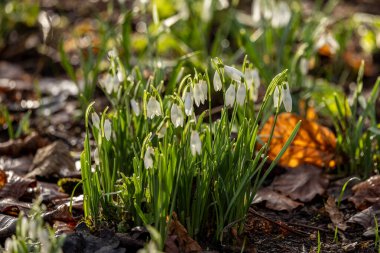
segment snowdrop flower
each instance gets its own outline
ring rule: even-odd
[[[144,165],[145,169],[148,169],[153,168],[153,160],[152,156],[154,155],[154,149],[152,147],[148,147],[145,152],[144,157]]]
[[[51,25],[51,20],[47,12],[43,11],[41,11],[38,16],[38,21],[42,28],[43,36],[43,41],[46,41],[47,38],[51,29],[52,23]]]
[[[107,54],[109,58],[116,58],[118,56],[118,52],[116,48],[111,49],[110,52],[109,50]]]
[[[196,154],[200,155],[201,153],[201,141],[199,135],[200,134],[196,131],[192,131],[191,133],[190,142],[190,147],[192,155],[195,156]]]
[[[325,47],[328,51],[329,50],[326,54],[335,54],[339,49],[339,45],[333,36],[329,33],[325,34],[322,34],[318,39],[315,45],[315,47],[317,50],[321,50]]]
[[[287,26],[291,18],[291,11],[287,3],[282,1],[281,1],[276,5],[274,6],[273,11],[273,15],[271,21],[272,27],[277,28],[283,27]]]
[[[37,233],[36,235],[37,229],[37,222],[34,220],[30,220],[29,227],[28,235],[31,240],[35,240],[37,237]]]
[[[154,97],[150,97],[150,98],[147,104],[147,117],[151,119],[152,119],[156,116],[161,116],[162,114],[161,108],[159,102]]]
[[[207,97],[207,85],[205,81],[201,81],[199,82],[194,84],[193,90],[194,100],[197,107],[198,107],[206,101]]]
[[[233,107],[235,99],[236,94],[234,85],[232,83],[227,90],[225,94],[225,105],[228,106]]]
[[[218,72],[216,70],[214,75],[213,82],[213,86],[215,91],[218,91],[222,89],[222,82]]]
[[[113,91],[117,91],[119,84],[119,79],[116,77],[110,76],[112,75],[108,73],[100,79],[99,82],[102,88],[103,87],[106,91],[108,95],[112,94]]]
[[[162,126],[156,133],[158,138],[163,138],[165,135],[167,130],[168,124],[165,122]]]
[[[94,160],[96,165],[99,165],[100,164],[99,159],[99,155],[98,148],[95,148],[93,156],[94,156]]]
[[[179,127],[180,125],[182,128],[184,121],[184,117],[183,113],[180,108],[177,104],[173,104],[171,108],[171,120],[175,128]]]
[[[254,102],[257,101],[258,96],[258,92],[260,84],[260,80],[259,73],[257,69],[247,69],[245,73],[245,79],[247,83],[248,88],[250,95],[250,99],[254,101]]]
[[[192,115],[194,109],[193,106],[193,102],[192,93],[190,92],[186,92],[183,100],[185,108],[185,114],[188,116]]]
[[[106,119],[104,123],[104,133],[105,137],[108,141],[110,140],[112,131],[111,124],[110,120]]]
[[[98,129],[99,129],[100,123],[100,119],[96,112],[93,112],[91,115],[93,125]]]
[[[282,101],[284,105],[285,109],[287,112],[291,112],[292,110],[292,100],[290,92],[290,89],[288,84],[287,82],[283,85],[282,89],[283,97],[283,101]]]
[[[242,77],[243,77],[243,73],[235,68],[234,68],[226,65],[225,64],[224,69],[226,73],[231,79],[236,81],[239,82],[240,82]]]
[[[281,95],[277,85],[274,91],[273,97],[274,103],[274,107],[277,108],[279,104],[283,103],[286,111],[289,112],[291,112],[292,108],[292,100],[288,83],[284,83],[281,90]]]
[[[237,90],[236,97],[237,104],[241,106],[244,105],[245,100],[246,96],[246,89],[244,84],[239,83],[238,86]]]
[[[133,111],[136,116],[139,116],[140,114],[140,107],[138,103],[137,103],[135,99],[131,99],[130,104]]]
[[[273,0],[254,0],[252,4],[252,19],[255,24],[257,24],[263,19],[267,20],[271,20],[274,14],[273,11],[274,13],[275,4]]]

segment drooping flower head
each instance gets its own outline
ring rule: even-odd
[[[179,127],[179,126],[183,127],[184,120],[184,116],[182,111],[180,107],[176,104],[173,104],[171,108],[171,120],[175,128]]]
[[[198,154],[199,156],[201,153],[202,149],[201,145],[202,145],[199,134],[198,132],[194,130],[194,131],[191,132],[190,143],[190,147],[192,155],[194,156]]]
[[[148,102],[147,105],[147,117],[151,119],[152,119],[156,116],[161,116],[162,114],[161,108],[160,104],[155,97],[150,97]]]

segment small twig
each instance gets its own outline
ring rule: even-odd
[[[288,225],[302,227],[313,229],[325,232],[327,232],[325,233],[332,232],[326,229],[315,226],[303,224],[293,223],[287,223]]]
[[[288,226],[277,221],[275,221],[269,218],[262,215],[256,211],[252,208],[250,208],[249,211],[250,213],[268,221],[275,224],[284,229],[295,234],[301,235],[304,236],[308,236],[311,234],[302,231],[291,228]]]

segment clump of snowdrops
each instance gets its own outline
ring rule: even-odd
[[[44,211],[45,206],[40,206],[42,200],[36,200],[33,205],[29,216],[25,216],[25,214],[21,212],[18,219],[16,227],[16,231],[15,235],[6,239],[5,244],[5,249],[1,252],[8,253],[61,253],[62,251],[61,247],[64,241],[64,237],[63,235],[56,237],[53,229],[43,221],[42,214],[43,209]]]
[[[207,72],[190,74],[181,79],[173,94],[163,96],[164,82],[153,77],[144,82],[136,68],[131,74],[125,72],[121,63],[115,55],[107,81],[101,84],[113,105],[112,110],[106,110],[99,116],[90,104],[86,113],[86,138],[81,160],[84,191],[84,208],[86,218],[96,225],[104,218],[108,221],[117,224],[122,221],[132,225],[152,225],[158,230],[162,238],[166,239],[167,229],[173,212],[177,213],[179,219],[191,236],[204,235],[206,231],[210,231],[214,238],[221,241],[228,230],[233,227],[241,233],[245,216],[258,188],[296,135],[300,124],[295,129],[276,159],[270,163],[269,168],[262,170],[268,160],[267,153],[269,143],[262,142],[258,134],[264,111],[274,107],[277,115],[282,102],[287,110],[291,110],[291,98],[287,81],[287,70],[276,75],[267,88],[262,103],[253,107],[257,97],[260,78],[258,72],[245,59],[242,71],[226,65],[218,58],[213,59],[214,73],[211,82]],[[213,92],[224,97],[224,104],[217,120],[212,120],[212,106],[211,101]],[[94,147],[91,146],[90,139],[94,141]]]

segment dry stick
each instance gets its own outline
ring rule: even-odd
[[[322,231],[327,233],[332,232],[326,229],[315,226],[303,224],[295,223],[287,223],[288,225],[295,226],[303,227],[317,230]]]
[[[288,230],[288,231],[293,233],[296,234],[303,236],[307,236],[311,235],[309,233],[298,230],[291,228],[288,226],[280,223],[262,215],[256,211],[252,208],[250,208],[249,211],[250,213],[268,221],[277,225],[284,229]]]

